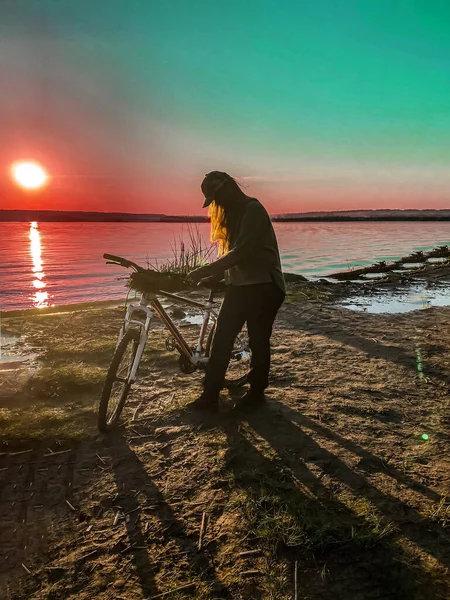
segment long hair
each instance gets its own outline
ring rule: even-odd
[[[211,243],[218,243],[218,255],[222,256],[228,252],[234,237],[237,232],[238,219],[242,209],[242,203],[238,201],[246,197],[236,180],[230,176],[229,180],[223,187],[219,189],[213,202],[210,204],[208,213],[211,223],[211,233],[210,237]]]

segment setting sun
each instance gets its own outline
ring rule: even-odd
[[[43,167],[37,163],[32,161],[17,162],[13,164],[11,170],[14,181],[21,187],[28,190],[36,190],[45,186],[48,181],[48,175]]]

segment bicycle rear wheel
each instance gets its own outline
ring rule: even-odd
[[[233,389],[241,387],[247,383],[251,360],[251,351],[249,345],[249,337],[245,326],[237,337],[234,344],[230,360],[225,377],[223,387],[227,389]],[[215,322],[208,335],[205,351],[205,355],[209,357],[213,342],[216,326]]]
[[[129,376],[136,354],[140,336],[139,331],[130,329],[125,333],[116,350],[109,368],[99,404],[98,423],[99,430],[103,432],[108,432],[115,426],[119,418],[127,398],[131,385],[128,381]]]

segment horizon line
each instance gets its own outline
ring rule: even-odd
[[[81,210],[42,209],[31,208],[29,209],[0,209],[0,215],[3,213],[27,213],[31,212],[48,213],[64,213],[68,214],[72,213],[83,214],[108,215],[125,215],[146,216],[165,217],[208,218],[208,215],[192,214],[178,214],[134,212],[126,211],[103,211]],[[447,209],[443,208],[434,209],[426,208],[384,208],[368,209],[363,208],[359,209],[337,210],[294,212],[271,213],[272,216],[309,215],[310,214],[337,214],[363,212],[446,212],[450,212],[450,208]]]

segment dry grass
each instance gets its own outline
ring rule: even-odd
[[[212,256],[216,250],[216,246],[205,241],[197,225],[187,224],[187,242],[182,236],[171,245],[173,257],[164,263],[152,263],[148,261],[148,268],[163,273],[177,274],[183,277],[187,277],[191,271],[210,262]]]
[[[430,507],[426,513],[426,516],[431,520],[440,524],[444,528],[448,528],[450,524],[450,500],[448,496],[444,496],[432,507]]]
[[[152,263],[147,261],[147,271],[134,272],[129,276],[128,285],[131,289],[141,292],[155,293],[161,290],[168,292],[188,291],[196,287],[187,277],[194,270],[208,263],[216,247],[206,243],[200,233],[198,227],[194,228],[192,225],[188,225],[188,243],[182,237],[172,245],[172,258],[162,263]]]
[[[45,444],[52,440],[71,442],[82,439],[88,435],[92,435],[95,420],[96,406],[93,400],[98,397],[104,377],[104,369],[81,362],[63,364],[47,363],[29,376],[11,386],[0,395],[0,426],[2,443],[10,445]]]
[[[304,301],[315,301],[320,302],[325,300],[329,294],[329,292],[324,290],[320,287],[309,284],[301,285],[301,284],[293,289],[288,289],[287,294],[285,301],[287,304],[303,302]]]
[[[1,443],[10,448],[32,447],[49,443],[71,443],[85,439],[87,434],[92,436],[95,419],[95,408],[92,404],[92,399],[86,402],[80,401],[58,407],[39,404],[33,404],[17,409],[8,409],[0,408],[0,419]]]

